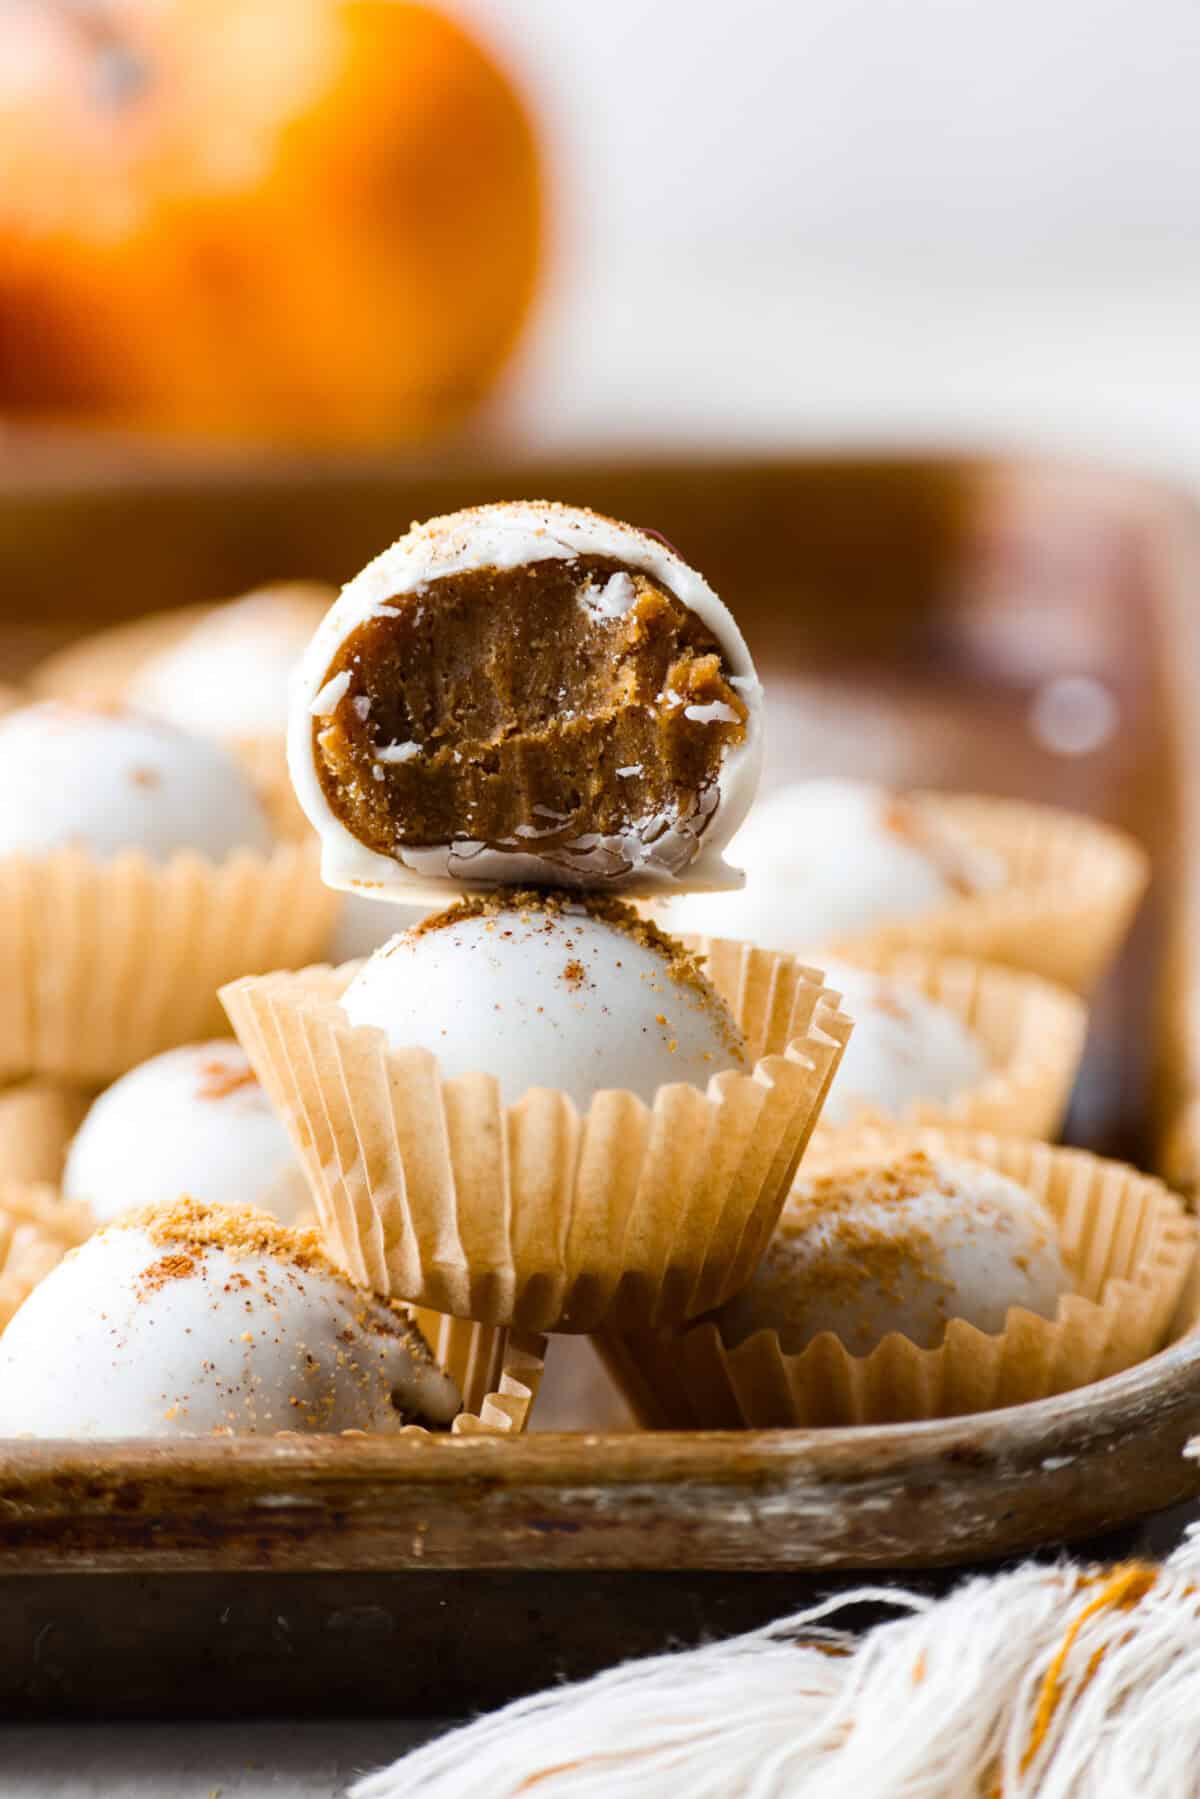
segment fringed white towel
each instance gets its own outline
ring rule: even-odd
[[[940,1602],[888,1589],[865,1588],[759,1631],[701,1649],[631,1663],[585,1682],[525,1699],[417,1751],[351,1788],[351,1799],[664,1799],[1062,1799],[1195,1799],[1200,1792],[1200,1542],[1192,1535],[1165,1565],[1029,1566],[1004,1575],[971,1579]],[[893,1607],[897,1615],[857,1640],[835,1628],[838,1615],[865,1603]]]

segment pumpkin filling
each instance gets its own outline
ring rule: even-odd
[[[715,637],[692,611],[646,576],[600,555],[499,568],[483,567],[444,577],[388,602],[341,643],[313,705],[314,761],[329,808],[359,842],[381,855],[466,841],[528,856],[602,839],[639,838],[647,845],[682,820],[698,836],[717,809],[719,772],[726,753],[745,738],[747,711]]]

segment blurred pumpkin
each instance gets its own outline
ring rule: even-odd
[[[537,156],[530,123],[507,80],[458,25],[425,6],[372,0],[5,0],[0,38],[0,415],[70,418],[185,437],[318,445],[423,439],[460,419],[482,396],[513,343],[533,290],[540,222]]]

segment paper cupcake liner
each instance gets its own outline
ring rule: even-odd
[[[832,1333],[824,1333],[797,1355],[784,1354],[775,1331],[762,1331],[730,1350],[713,1322],[705,1320],[680,1333],[607,1331],[596,1341],[600,1353],[643,1424],[657,1428],[817,1427],[904,1422],[987,1411],[1072,1390],[1132,1366],[1162,1347],[1195,1256],[1196,1224],[1160,1181],[1081,1151],[975,1133],[919,1131],[867,1137],[860,1160],[919,1147],[973,1157],[1027,1185],[1058,1219],[1062,1250],[1078,1289],[1061,1299],[1052,1321],[1014,1307],[1002,1332],[989,1335],[960,1320],[951,1321],[941,1348],[923,1351],[899,1334],[888,1335],[867,1357],[854,1357]]]
[[[546,1339],[538,1334],[514,1335],[508,1335],[499,1360],[494,1390],[485,1393],[474,1406],[464,1397],[464,1408],[450,1426],[454,1435],[512,1436],[524,1434],[537,1396],[545,1367]],[[424,1426],[407,1426],[400,1435],[433,1435]],[[422,1311],[417,1311],[418,1322],[428,1316]]]
[[[1009,872],[1009,881],[997,890],[960,897],[915,917],[892,920],[829,945],[830,954],[878,953],[913,948],[943,954],[966,955],[1032,972],[1086,994],[1103,974],[1123,940],[1149,878],[1148,856],[1132,838],[1089,817],[1033,804],[975,796],[924,792],[905,796],[939,830],[997,854]]]
[[[1061,1128],[1083,1051],[1088,1019],[1085,1004],[1073,993],[1040,977],[963,957],[944,957],[913,950],[892,951],[859,947],[846,957],[857,965],[908,983],[955,1015],[981,1042],[990,1068],[986,1079],[944,1101],[915,1100],[894,1117],[866,1107],[847,1125],[818,1124],[811,1153],[839,1150],[855,1141],[863,1128],[936,1126],[1053,1140]]]
[[[63,849],[41,857],[0,857],[0,1075],[10,1077],[33,1073],[83,1085],[106,1083],[157,1052],[224,1032],[217,987],[242,974],[309,961],[327,939],[339,899],[321,884],[316,846],[281,845],[268,856],[243,851],[217,863],[188,852],[157,865],[136,851],[104,863],[77,849]]]
[[[786,956],[714,939],[705,943],[709,974],[738,1019],[755,1063],[752,1074],[724,1071],[703,1090],[678,1083],[660,1088],[652,1108],[625,1090],[598,1093],[583,1116],[562,1092],[535,1088],[506,1109],[495,1078],[482,1074],[441,1081],[436,1058],[424,1049],[390,1051],[380,1030],[349,1026],[337,1001],[353,967],[238,981],[221,993],[234,1028],[286,1127],[313,1189],[329,1251],[359,1283],[456,1317],[531,1330],[594,1331],[602,1321],[672,1325],[716,1305],[742,1285],[762,1256],[851,1028],[817,975]]]
[[[0,1092],[0,1183],[58,1185],[69,1145],[93,1098],[92,1089],[64,1085],[41,1079],[22,1081]]]
[[[0,1332],[4,1329],[26,1297],[69,1251],[92,1233],[92,1218],[87,1208],[64,1202],[50,1184],[24,1185],[6,1181],[0,1183]]]

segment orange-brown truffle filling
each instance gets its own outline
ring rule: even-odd
[[[583,837],[621,835],[651,820],[702,819],[715,811],[718,774],[726,752],[745,738],[747,707],[731,683],[720,645],[695,614],[645,576],[603,556],[581,556],[567,562],[554,559],[509,569],[481,568],[438,579],[418,593],[398,598],[348,636],[326,671],[326,688],[347,676],[334,702],[313,723],[315,765],[330,809],[361,843],[381,855],[464,840],[540,854]]]

